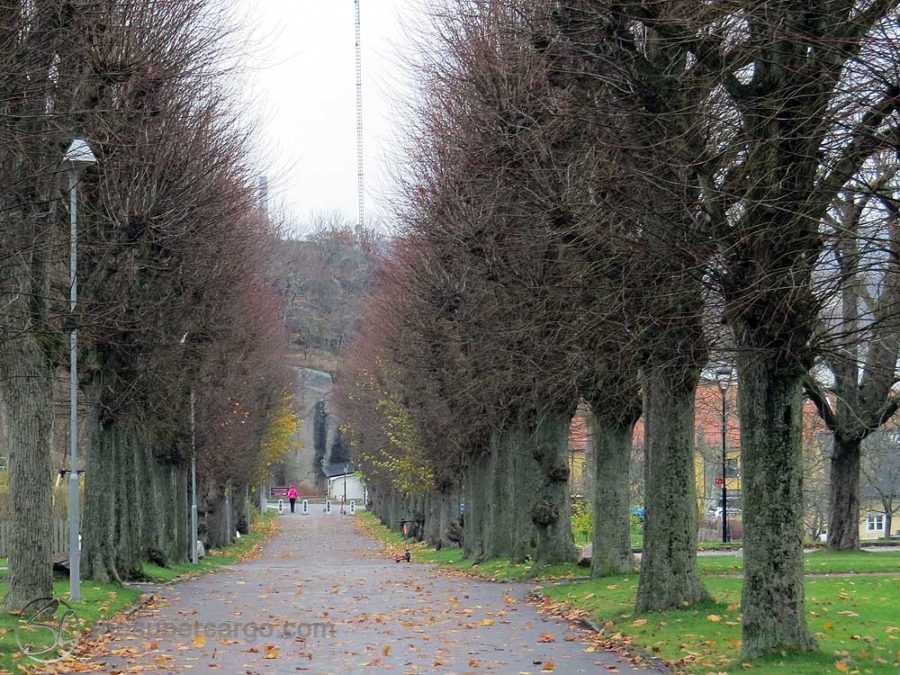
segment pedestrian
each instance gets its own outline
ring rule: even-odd
[[[298,492],[295,486],[291,485],[289,488],[287,495],[290,502],[290,507],[291,513],[295,513],[295,506],[298,495]]]

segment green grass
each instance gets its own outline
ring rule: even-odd
[[[900,619],[896,609],[900,604],[900,577],[815,578],[806,580],[808,622],[819,641],[820,651],[812,654],[785,654],[756,660],[747,664],[741,664],[740,579],[707,577],[704,583],[717,600],[685,609],[636,616],[634,606],[638,577],[631,575],[546,587],[542,590],[548,598],[588,612],[603,629],[606,638],[630,643],[669,662],[679,670],[700,673],[714,672],[803,673],[839,672],[845,665],[848,672],[873,673],[895,673],[900,666]]]
[[[804,554],[804,566],[807,574],[831,574],[900,573],[900,552],[895,551],[885,552],[869,552],[863,551],[837,552],[820,550]],[[698,565],[702,574],[740,574],[743,570],[743,555],[724,555],[722,556],[698,556]]]
[[[141,590],[113,584],[106,584],[85,580],[81,585],[81,601],[69,603],[77,615],[77,631],[84,631],[99,620],[111,618],[124,609],[134,604],[142,594]],[[26,669],[34,663],[20,654],[15,635],[15,630],[18,618],[10,614],[0,613],[0,671],[16,672],[20,670],[20,665]],[[53,596],[68,602],[69,590],[69,580],[58,580],[53,583]]]

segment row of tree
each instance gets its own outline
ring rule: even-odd
[[[0,396],[7,411],[12,522],[6,607],[14,609],[53,592],[50,548],[53,410],[57,381],[69,379],[68,331],[79,328],[79,383],[85,464],[70,469],[84,471],[83,576],[100,580],[140,577],[145,559],[165,563],[185,559],[189,550],[189,474],[190,459],[196,455],[207,541],[213,545],[225,544],[236,526],[246,527],[243,506],[250,486],[285,447],[292,431],[281,311],[268,277],[269,251],[275,238],[258,201],[248,152],[252,136],[238,121],[233,93],[228,7],[214,0],[23,0],[0,5],[0,313]],[[73,138],[86,138],[98,161],[79,175],[79,303],[69,311],[69,192],[63,154]]]
[[[451,534],[458,514],[447,510],[447,495],[463,492],[465,507],[462,538],[468,554],[550,562],[573,557],[564,454],[569,419],[580,397],[591,405],[596,460],[593,574],[630,570],[628,464],[634,423],[644,415],[646,527],[636,610],[681,608],[709,598],[696,567],[697,513],[694,474],[694,399],[703,369],[733,363],[738,372],[744,519],[743,649],[746,656],[817,647],[805,621],[802,555],[803,515],[801,428],[804,390],[813,398],[833,432],[831,545],[858,547],[860,441],[892,417],[899,343],[896,155],[900,132],[896,2],[737,0],[713,3],[582,0],[448,0],[436,11],[419,66],[423,87],[409,141],[410,159],[398,237],[378,276],[367,327],[342,380],[341,395],[377,511],[391,521],[413,509]],[[424,525],[432,540],[446,536]]]

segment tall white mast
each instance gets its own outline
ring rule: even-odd
[[[361,233],[365,225],[364,163],[363,146],[363,109],[362,86],[362,61],[361,36],[360,0],[354,0],[355,10],[355,44],[356,66],[356,110],[357,136],[358,220],[357,226]]]

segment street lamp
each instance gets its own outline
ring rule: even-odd
[[[191,445],[191,518],[191,543],[190,547],[192,564],[198,564],[198,550],[197,546],[198,534],[198,518],[197,495],[196,470],[196,444],[195,421],[195,392],[193,386],[190,391],[190,419]],[[189,330],[182,337],[180,341],[180,345],[185,345],[189,334]]]
[[[190,392],[190,412],[191,446],[192,453],[191,464],[191,555],[192,562],[195,566],[199,562],[197,540],[198,542],[198,516],[197,493],[196,460],[196,438],[195,407],[196,399],[193,387]]]
[[[341,507],[341,513],[344,514],[344,506],[346,502],[347,498],[347,476],[349,469],[349,464],[345,464],[343,475],[343,497]]]
[[[78,448],[78,385],[77,362],[77,322],[75,318],[75,311],[77,303],[77,184],[79,172],[88,166],[96,163],[96,158],[85,140],[74,139],[64,155],[63,164],[68,171],[70,200],[70,398],[70,447],[71,469],[69,473],[69,507],[70,523],[69,546],[70,588],[70,599],[74,601],[80,600],[80,534]]]
[[[716,378],[721,394],[722,407],[721,412],[722,469],[721,499],[722,507],[722,539],[723,543],[728,543],[729,537],[727,519],[727,489],[726,480],[727,458],[727,391],[731,384],[732,376],[732,368],[721,368],[716,370]]]

